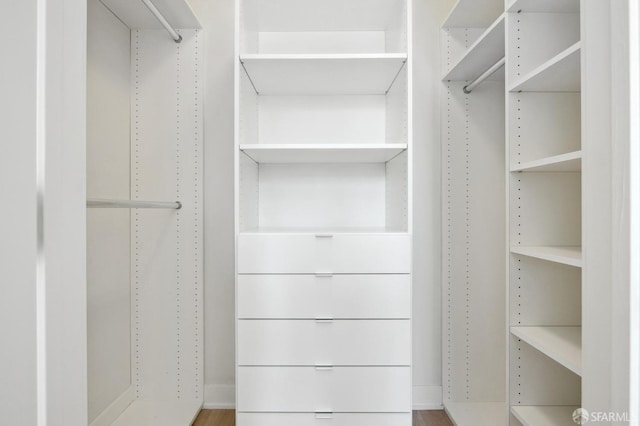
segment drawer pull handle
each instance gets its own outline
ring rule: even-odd
[[[321,273],[316,273],[315,276],[319,278],[329,278],[333,277],[333,273],[328,272],[325,272]]]
[[[327,324],[333,323],[334,319],[332,318],[316,318],[315,321],[316,323],[325,324],[329,323]]]
[[[333,234],[315,234],[315,237],[318,238],[333,238]]]
[[[316,371],[332,371],[334,367],[331,365],[316,365],[315,368]]]
[[[318,419],[332,419],[333,417],[333,413],[331,412],[316,412],[315,414],[315,418]]]

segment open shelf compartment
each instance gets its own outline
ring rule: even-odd
[[[582,366],[581,343],[581,327],[555,327],[547,326],[541,327],[528,326],[524,327],[511,327],[511,334],[519,338],[552,359],[564,366],[577,375],[581,375]]]
[[[581,172],[582,156],[582,151],[575,151],[569,153],[553,156],[527,162],[511,168],[512,172]]]
[[[257,93],[261,95],[326,95],[387,94],[407,60],[407,54],[329,54],[272,55],[256,54],[254,55],[241,55],[240,60]]]
[[[461,81],[475,79],[505,56],[505,16],[501,15],[469,48],[460,60],[443,76],[443,80]]]
[[[581,43],[577,42],[567,49],[524,76],[516,82],[509,90],[512,92],[580,92],[581,81],[580,64],[581,62],[580,57]]]
[[[503,0],[458,0],[454,5],[441,27],[445,28],[487,28],[504,10],[504,5]]]
[[[511,253],[527,256],[552,262],[578,267],[582,267],[582,252],[581,247],[573,246],[572,247],[566,246],[559,247],[555,246],[513,246],[511,249]]]

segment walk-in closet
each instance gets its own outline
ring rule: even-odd
[[[0,425],[42,426],[550,426],[593,425],[640,426],[640,4],[633,0],[38,0],[0,2],[6,28],[0,87],[0,188],[5,205],[0,223],[0,338]]]

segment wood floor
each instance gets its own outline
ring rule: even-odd
[[[235,414],[234,410],[202,410],[193,425],[194,426],[235,426]],[[453,426],[453,424],[443,410],[439,410],[435,411],[414,411],[413,416],[413,426]]]

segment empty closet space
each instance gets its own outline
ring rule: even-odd
[[[442,240],[443,404],[451,419],[458,425],[500,425],[505,423],[506,414],[505,281],[505,223],[506,219],[505,146],[505,73],[502,64],[505,54],[505,18],[502,0],[492,1],[460,0],[454,6],[443,24],[441,36],[442,90],[441,94],[442,198]],[[489,69],[493,69],[489,76],[473,87],[473,83]]]
[[[509,186],[509,247],[509,376],[510,424],[536,425],[544,420],[550,424],[570,424],[572,411],[581,405],[581,377],[582,259],[581,108],[580,1],[538,2],[517,0],[507,9],[507,83]]]
[[[158,2],[159,11],[179,31],[179,44],[159,23],[146,3],[111,0],[89,0],[87,21],[87,196],[88,386],[89,424],[93,426],[150,424],[173,426],[192,422],[202,405],[202,245],[202,155],[201,92],[199,23],[185,2]]]

